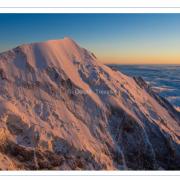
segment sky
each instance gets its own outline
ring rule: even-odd
[[[0,14],[0,52],[2,52],[22,44],[27,43],[44,41],[52,39],[61,39],[64,37],[70,37],[83,47],[93,52],[98,58],[98,59],[104,63],[117,64],[180,64],[180,14]]]

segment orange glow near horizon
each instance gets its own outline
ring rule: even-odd
[[[132,63],[132,65],[137,64],[163,64],[167,65],[165,64],[169,65],[167,64],[180,64],[180,59],[176,60],[177,59],[174,59],[170,61],[169,62],[169,58],[168,60],[155,58],[153,60],[151,57],[151,59],[147,57],[145,58],[132,59],[126,58],[112,58],[108,57],[110,58],[99,58],[100,61],[105,64],[127,64],[131,65]]]
[[[99,61],[103,62],[105,64],[180,64],[180,54],[176,55],[168,54],[164,55],[138,55],[127,55],[111,56],[101,55],[98,57]]]

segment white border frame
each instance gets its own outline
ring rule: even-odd
[[[154,7],[150,8],[149,7],[143,8],[138,7],[138,8],[131,7],[131,8],[124,8],[116,7],[104,8],[96,7],[98,8],[85,7],[77,8],[71,7],[64,8],[63,6],[62,8],[58,7],[51,7],[47,8],[39,7],[34,8],[30,7],[25,7],[27,8],[22,7],[17,8],[12,7],[6,8],[0,7],[0,13],[180,13],[180,7],[161,8],[157,7],[158,8]]]
[[[97,3],[98,0],[86,0],[86,4],[84,0],[62,0],[58,2],[57,0],[50,0],[50,3],[48,0],[39,0],[28,2],[24,0],[7,0],[3,2],[0,0],[0,13],[180,13],[180,1],[178,0],[117,0],[110,0],[111,2],[106,1],[108,0],[99,0],[100,3]],[[180,171],[0,171],[0,176],[5,177],[11,177],[20,179],[20,177],[28,179],[28,175],[31,179],[31,176],[44,176],[45,179],[49,178],[48,176],[58,177],[59,176],[69,176],[81,177],[84,179],[84,175],[92,178],[92,176],[104,176],[103,178],[111,176],[111,177],[126,176],[133,176],[138,178],[142,176],[146,176],[147,180],[150,176],[154,176],[158,177],[161,176],[165,176],[164,179],[169,178],[168,176],[171,176],[179,178],[180,174]],[[43,6],[41,6],[42,1],[43,1]]]

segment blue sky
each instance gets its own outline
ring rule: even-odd
[[[106,63],[140,64],[152,63],[153,64],[157,63],[160,64],[166,63],[170,64],[172,63],[176,64],[180,63],[180,14],[0,14],[0,52],[10,49],[20,44],[26,43],[43,41],[51,39],[60,39],[66,36],[73,38],[76,41],[82,46],[94,52],[98,56],[100,60]]]

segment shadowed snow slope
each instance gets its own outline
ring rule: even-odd
[[[81,47],[68,37],[61,40],[51,40],[46,42],[23,45],[9,51],[0,54],[0,169],[55,169],[59,170],[78,169],[86,170],[127,169],[180,169],[180,114],[165,100],[160,97],[140,78],[132,78],[113,70],[106,66],[98,62],[94,54]]]

